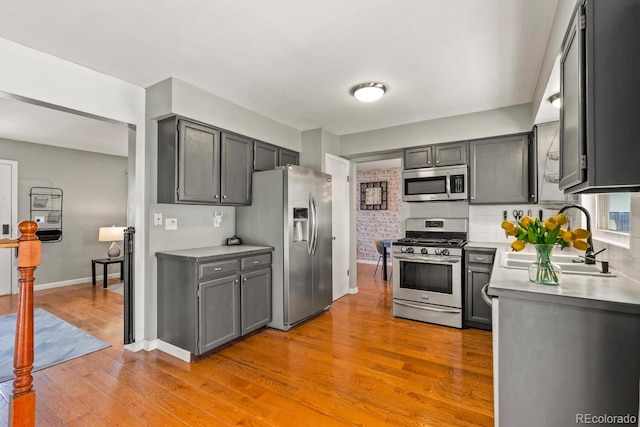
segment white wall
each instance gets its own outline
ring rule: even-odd
[[[136,129],[134,149],[135,167],[136,179],[134,188],[130,188],[130,199],[135,201],[135,218],[129,217],[129,225],[134,225],[136,229],[135,310],[135,340],[144,339],[144,326],[147,308],[145,304],[146,260],[146,241],[145,204],[147,195],[145,190],[144,125],[145,98],[144,89],[117,79],[0,38],[0,56],[4,64],[0,69],[0,96],[17,96],[92,115],[133,125]]]
[[[3,158],[18,161],[18,219],[23,220],[30,219],[30,187],[55,187],[63,190],[62,219],[63,239],[59,242],[42,243],[42,261],[37,270],[36,288],[43,286],[53,286],[86,282],[91,276],[91,260],[95,258],[106,258],[109,242],[98,242],[98,227],[126,224],[127,200],[127,158],[123,157],[19,141],[0,139],[0,152]],[[113,272],[119,272],[119,266],[113,266]],[[103,275],[99,269],[98,274]]]
[[[448,117],[382,129],[340,136],[340,155],[349,158],[380,152],[397,151],[408,147],[464,140],[531,131],[533,126],[530,103],[516,106],[470,114]]]

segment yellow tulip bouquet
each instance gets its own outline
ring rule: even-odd
[[[515,251],[521,251],[526,245],[526,243],[537,244],[546,244],[550,245],[557,244],[564,248],[572,245],[576,249],[583,251],[589,247],[589,244],[584,240],[591,236],[589,231],[581,228],[577,228],[572,231],[564,229],[561,226],[567,223],[567,217],[562,213],[543,221],[525,215],[517,224],[507,220],[502,221],[501,227],[510,235],[516,237],[516,240],[511,244],[511,248]]]
[[[551,262],[551,252],[554,246],[558,245],[563,249],[570,246],[583,251],[589,248],[589,244],[584,240],[590,237],[590,231],[580,228],[570,231],[561,227],[567,223],[567,217],[561,213],[554,217],[550,217],[543,222],[526,215],[517,224],[505,219],[500,226],[510,235],[517,238],[512,242],[511,247],[513,251],[522,251],[528,243],[536,245],[536,249],[538,257],[536,262],[529,268],[529,277],[531,281],[544,284],[559,284],[559,271]]]

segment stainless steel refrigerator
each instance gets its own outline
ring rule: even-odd
[[[244,243],[273,246],[272,271],[272,321],[267,326],[286,331],[301,322],[329,308],[332,302],[332,240],[331,211],[331,176],[306,168],[289,165],[268,171],[254,172],[252,182],[253,189],[252,206],[237,207],[236,216],[237,235]]]

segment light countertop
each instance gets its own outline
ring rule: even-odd
[[[207,258],[225,257],[243,255],[249,255],[255,253],[272,251],[273,247],[267,246],[243,245],[235,245],[231,246],[215,246],[168,251],[156,252],[156,256],[179,257],[195,260]]]
[[[556,286],[536,284],[528,280],[528,271],[524,269],[505,268],[500,265],[502,254],[506,251],[511,251],[510,244],[496,243],[470,242],[465,248],[484,247],[496,248],[496,255],[488,291],[489,295],[497,297],[501,296],[550,302],[636,314],[640,314],[640,282],[611,269],[616,276],[610,277],[569,274],[563,274],[560,280],[560,284]],[[560,253],[571,253],[576,251],[567,247]],[[528,245],[524,251],[533,251],[532,246]]]

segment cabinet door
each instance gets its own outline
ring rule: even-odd
[[[404,169],[409,169],[431,167],[433,166],[432,146],[429,146],[412,149],[408,149],[404,151]]]
[[[527,203],[531,201],[529,191],[529,154],[531,139],[528,133],[510,136],[472,141],[470,143],[470,168],[471,180],[470,203]],[[532,161],[536,162],[534,155]]]
[[[240,336],[240,301],[239,282],[236,275],[205,282],[199,283],[199,300],[198,304],[199,312],[199,332],[198,355],[211,350]]]
[[[254,141],[254,147],[253,170],[256,171],[271,170],[275,168],[278,164],[278,147],[264,142],[258,141]]]
[[[278,166],[284,166],[289,164],[294,165],[299,165],[299,153],[295,151],[281,148],[280,147],[279,152]]]
[[[221,184],[222,204],[243,205],[249,205],[251,202],[251,176],[253,164],[253,142],[251,139],[238,135],[222,132],[221,141]]]
[[[467,267],[466,290],[465,315],[465,322],[471,326],[478,327],[485,329],[491,329],[491,308],[483,299],[481,293],[482,287],[490,282],[491,266],[469,264]]]
[[[446,166],[466,164],[467,158],[467,142],[459,142],[457,143],[451,143],[435,145],[434,148],[434,152],[435,166]]]
[[[241,303],[242,307],[241,314],[242,321],[241,326],[241,332],[243,336],[268,324],[271,320],[271,268],[243,274],[241,277]]]
[[[181,119],[179,123],[178,156],[178,179],[177,202],[219,202],[220,188],[219,174],[220,170],[220,141],[219,132],[215,129],[192,123]],[[160,175],[163,171],[158,171]]]

